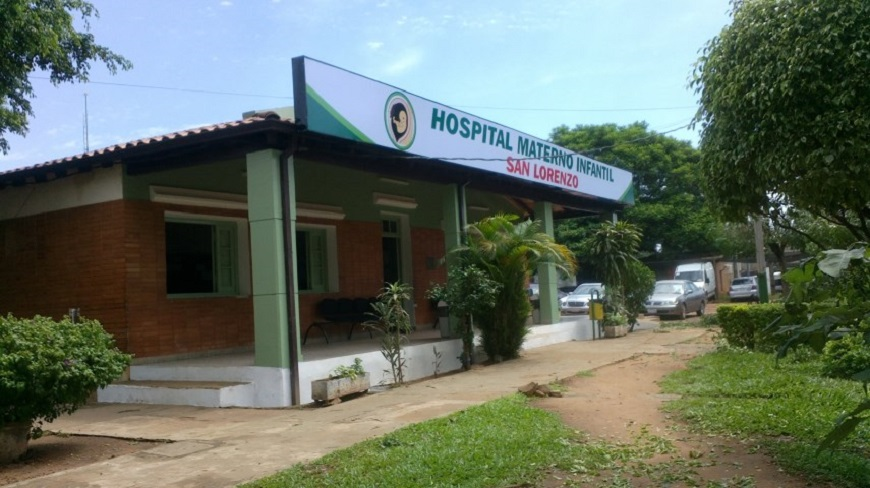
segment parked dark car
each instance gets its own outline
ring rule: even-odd
[[[680,280],[665,280],[656,282],[654,290],[652,294],[645,303],[646,315],[677,316],[684,319],[690,313],[696,313],[700,316],[704,314],[706,303],[706,294],[704,290],[699,288],[692,282]]]

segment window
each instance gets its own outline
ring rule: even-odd
[[[172,220],[168,219],[165,223],[166,249],[166,275],[167,295],[236,295],[239,290],[238,248],[237,226],[234,222],[216,221]]]
[[[402,262],[401,249],[401,240],[399,232],[399,224],[397,220],[390,219],[382,221],[382,241],[383,263],[383,279],[385,283],[393,283],[401,281],[402,275],[402,271],[401,266]]]
[[[317,228],[301,228],[296,231],[296,260],[299,291],[322,292],[329,291],[329,253],[327,247],[328,239],[326,230]]]

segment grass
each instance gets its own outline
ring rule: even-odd
[[[566,428],[552,413],[534,408],[525,397],[516,394],[444,417],[407,427],[330,454],[312,463],[298,465],[275,475],[244,486],[251,488],[298,487],[358,487],[451,486],[474,487],[535,486],[546,477],[560,479],[563,486],[628,487],[636,479],[645,479],[653,486],[756,487],[752,477],[739,477],[702,484],[696,469],[718,461],[709,455],[681,457],[670,440],[654,435],[644,427],[629,444],[587,439],[583,434]],[[816,453],[817,446],[839,414],[854,407],[864,397],[859,383],[822,378],[818,361],[802,354],[777,363],[768,354],[726,349],[691,360],[687,369],[670,375],[660,383],[665,393],[679,393],[682,399],[668,402],[665,408],[688,421],[689,428],[709,434],[737,437],[772,455],[779,465],[812,481],[824,481],[843,488],[870,486],[870,422],[866,422],[838,451]],[[662,461],[650,462],[654,456]]]
[[[676,453],[673,443],[642,428],[632,443],[616,444],[588,440],[581,433],[568,429],[554,414],[532,407],[524,396],[513,395],[462,411],[449,416],[405,427],[385,436],[371,439],[328,455],[314,462],[298,465],[272,476],[244,485],[249,488],[306,487],[402,487],[410,486],[467,487],[534,486],[545,477],[559,473],[567,486],[630,486],[630,479],[641,476],[665,484],[675,480],[690,480],[695,476],[693,463],[675,462],[649,465],[644,462],[653,456]]]
[[[724,350],[696,358],[690,362],[687,369],[673,374],[660,383],[666,393],[681,393],[682,399],[670,402],[664,408],[683,417],[695,428],[705,433],[735,436],[742,439],[754,439],[787,470],[830,482],[843,487],[870,487],[870,422],[866,422],[837,451],[816,453],[818,445],[840,414],[855,407],[863,397],[861,386],[856,382],[823,378],[820,374],[820,363],[816,360],[796,361],[788,358],[777,364],[771,355],[744,351]]]
[[[449,416],[409,426],[382,437],[369,440],[330,454],[310,464],[296,466],[288,470],[244,486],[253,487],[353,487],[448,486],[481,487],[511,485],[536,481],[552,466],[570,469],[580,447],[576,434],[568,429],[552,414],[530,407],[524,397],[515,395],[474,407]],[[594,464],[605,461],[602,454],[599,461],[589,460]]]

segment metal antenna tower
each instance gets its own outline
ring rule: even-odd
[[[83,130],[83,134],[84,152],[89,152],[89,133],[88,120],[87,91],[84,94],[84,103]]]

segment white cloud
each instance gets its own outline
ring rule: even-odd
[[[384,43],[379,41],[370,41],[366,43],[366,44],[369,49],[373,51],[377,51],[383,47]]]
[[[410,51],[404,53],[390,64],[383,70],[390,75],[395,75],[404,73],[420,64],[422,57],[421,53],[417,51]]]
[[[230,7],[233,5],[232,1],[228,0],[224,0],[220,2],[220,6],[223,7]]]

